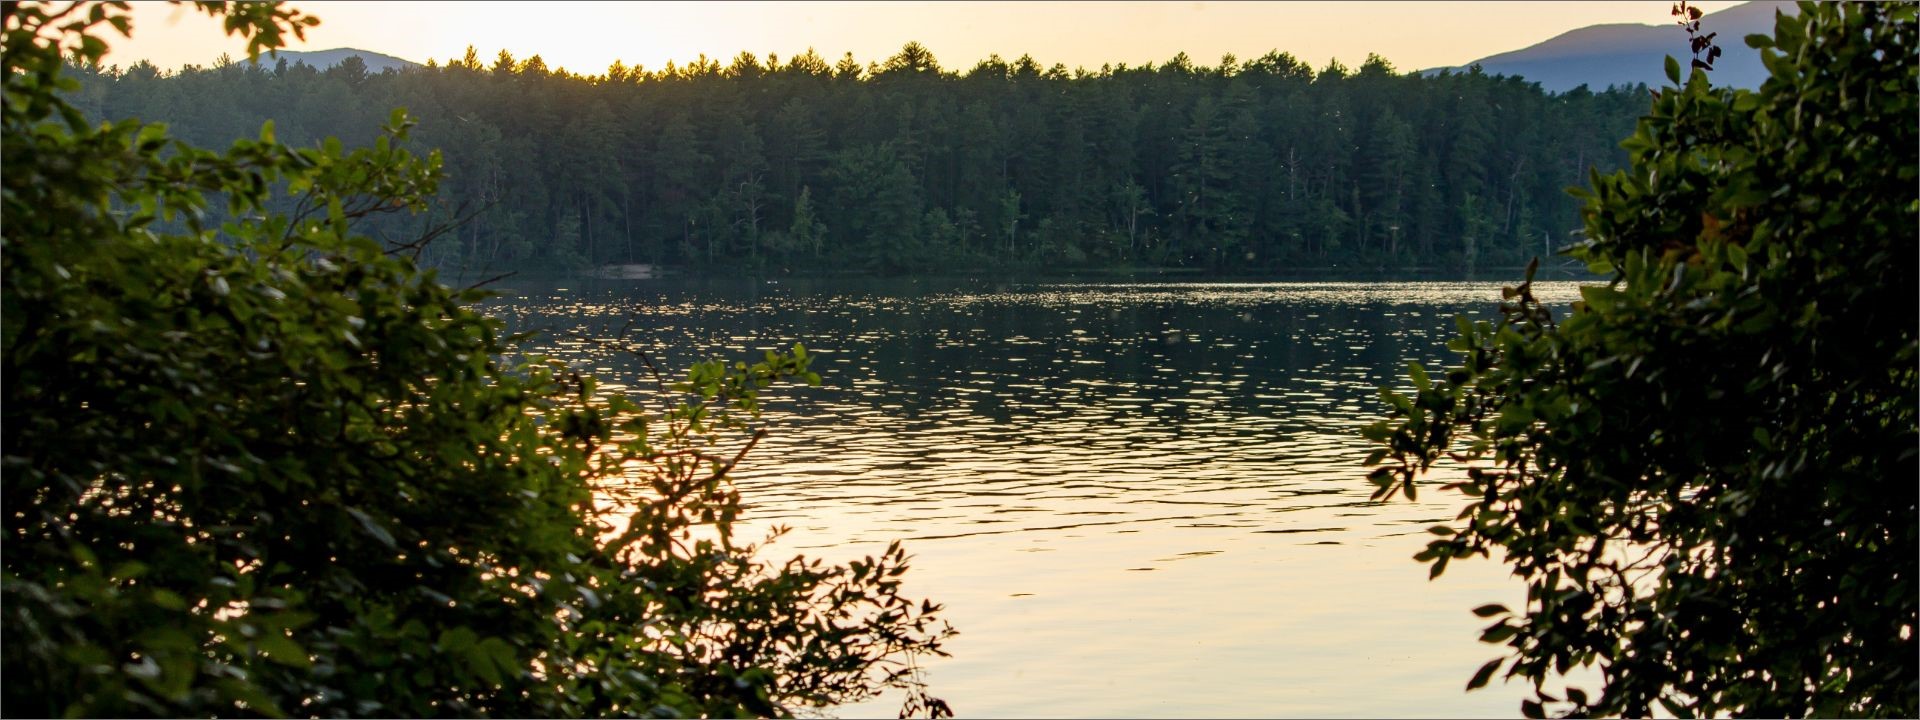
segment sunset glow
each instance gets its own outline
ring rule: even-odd
[[[946,69],[963,71],[992,53],[1011,59],[1029,53],[1042,64],[1095,69],[1106,63],[1160,63],[1181,51],[1209,66],[1228,52],[1247,59],[1274,50],[1290,53],[1318,67],[1335,58],[1352,67],[1377,52],[1403,71],[1458,64],[1537,43],[1569,30],[1598,23],[1664,24],[1669,19],[1667,1],[1538,3],[1318,2],[996,2],[792,3],[780,2],[540,3],[294,2],[323,21],[295,51],[353,47],[422,62],[460,57],[470,44],[488,62],[503,48],[521,58],[540,54],[547,65],[585,74],[600,74],[615,60],[654,69],[704,56],[725,62],[743,51],[786,58],[811,48],[832,62],[849,52],[862,63],[884,59],[910,40],[928,46]],[[125,66],[144,58],[164,68],[210,63],[222,53],[241,56],[245,45],[221,34],[218,24],[181,5],[135,2],[136,37],[116,43],[107,61]],[[1737,3],[1711,0],[1694,4],[1711,13]]]

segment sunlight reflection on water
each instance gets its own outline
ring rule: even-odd
[[[585,338],[610,339],[629,322],[663,371],[710,354],[741,358],[804,341],[825,381],[822,388],[777,391],[767,401],[771,432],[736,478],[750,506],[745,538],[782,523],[794,531],[773,549],[839,559],[876,552],[898,538],[916,555],[908,590],[947,604],[949,620],[963,633],[948,646],[955,658],[927,662],[932,690],[966,716],[1507,716],[1517,713],[1518,687],[1461,692],[1474,668],[1499,653],[1474,641],[1481,624],[1468,610],[1487,601],[1518,605],[1524,594],[1492,561],[1457,564],[1436,583],[1409,557],[1425,544],[1424,526],[1451,518],[1458,501],[1432,491],[1419,502],[1369,503],[1357,429],[1377,417],[1376,386],[1404,386],[1406,360],[1443,368],[1455,312],[1490,320],[1500,283],[932,283],[864,281],[747,283],[569,282],[568,290],[524,288],[490,305],[516,329],[553,329],[535,348],[602,375],[617,388],[651,383],[639,362]],[[1577,282],[1541,282],[1535,294],[1560,307],[1577,298]],[[893,716],[899,700],[889,697],[837,710],[847,716]]]

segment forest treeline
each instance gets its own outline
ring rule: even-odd
[[[391,108],[404,107],[419,120],[415,147],[442,149],[446,173],[437,210],[426,217],[388,216],[372,222],[375,236],[405,237],[457,217],[473,217],[431,245],[421,260],[440,267],[576,269],[591,264],[638,263],[754,269],[901,271],[1119,266],[1196,268],[1238,274],[1313,267],[1462,267],[1517,264],[1567,242],[1581,220],[1565,189],[1626,162],[1618,143],[1649,106],[1645,87],[1549,94],[1523,79],[1468,73],[1402,74],[1376,55],[1353,71],[1334,61],[1318,71],[1286,53],[1200,66],[1183,54],[1156,66],[1111,65],[1091,71],[992,57],[961,73],[943,68],[926,48],[912,42],[881,63],[829,62],[812,51],[786,59],[743,53],[727,64],[705,59],[652,72],[616,65],[591,77],[502,53],[486,64],[470,48],[465,57],[405,71],[370,73],[357,58],[325,70],[268,59],[165,72],[143,62],[127,69],[83,67],[75,104],[91,116],[167,122],[177,137],[207,147],[253,137],[270,118],[280,141],[298,145],[336,136],[351,146],[371,143]]]

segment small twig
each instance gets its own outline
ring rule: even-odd
[[[758,429],[744,446],[729,460],[724,465],[709,476],[709,481],[716,481],[725,478],[745,455],[756,446],[759,441],[766,436],[766,429]]]
[[[649,355],[635,344],[626,342],[628,336],[636,320],[630,317],[622,327],[617,336],[625,345],[622,350],[638,357],[647,368],[655,383],[657,390],[664,393],[667,389],[663,377]]]
[[[495,282],[517,275],[517,271],[509,271],[482,280],[463,288],[463,291],[475,290]]]

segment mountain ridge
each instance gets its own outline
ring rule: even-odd
[[[261,65],[272,66],[282,59],[286,60],[290,66],[303,63],[321,70],[335,66],[349,57],[358,56],[365,62],[368,72],[379,73],[388,69],[403,70],[422,66],[422,64],[391,55],[360,49],[343,47],[330,49],[307,51],[279,50],[262,54],[259,61]]]
[[[1684,61],[1689,57],[1686,31],[1676,23],[1656,24],[1609,23],[1574,29],[1526,48],[1495,54],[1460,66],[1431,68],[1420,73],[1465,72],[1477,64],[1486,74],[1514,76],[1537,83],[1547,92],[1567,92],[1584,84],[1592,90],[1640,84],[1656,87],[1667,83],[1663,62],[1668,55]],[[1724,52],[1708,75],[1713,84],[1754,89],[1768,76],[1758,51],[1745,45],[1744,37],[1750,34],[1772,34],[1775,10],[1793,15],[1799,11],[1793,3],[1782,0],[1756,0],[1700,17],[1701,33],[1717,33],[1715,43]]]

